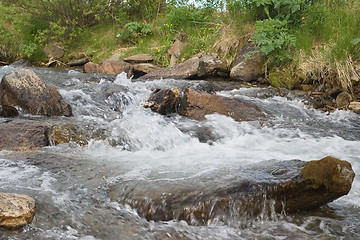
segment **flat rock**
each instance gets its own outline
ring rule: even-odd
[[[0,122],[0,130],[1,134],[0,141],[0,150],[7,150],[20,151],[35,150],[48,145],[47,130],[48,128],[44,125],[38,122],[27,120],[15,119],[11,121]]]
[[[147,54],[136,54],[138,55],[134,55],[123,59],[123,61],[131,64],[144,63],[148,63],[153,61],[155,59],[151,56],[153,55]]]
[[[115,74],[119,74],[123,72],[127,73],[127,76],[130,77],[133,75],[133,69],[132,65],[126,62],[111,59],[107,59],[107,60],[102,61],[100,65],[92,62],[86,63],[84,66],[84,72],[87,73],[96,73]]]
[[[110,189],[109,194],[110,198],[123,204],[128,204],[136,209],[139,215],[149,220],[160,221],[183,220],[193,225],[206,225],[212,222],[244,219],[255,219],[260,215],[269,216],[275,212],[294,212],[315,209],[346,194],[350,191],[355,174],[349,162],[330,157],[326,157],[320,160],[305,162],[297,160],[285,161],[266,161],[246,168],[241,167],[238,174],[219,173],[214,176],[204,177],[199,176],[196,182],[182,178],[175,181],[159,180],[155,183],[143,181],[135,187],[129,185],[135,183],[127,183],[119,188]]]
[[[15,228],[23,226],[32,222],[35,212],[35,200],[29,196],[10,193],[0,193],[0,226],[7,228]]]
[[[80,58],[82,59],[78,59],[68,62],[67,65],[70,66],[82,66],[89,62],[90,61],[86,58]]]
[[[17,69],[6,74],[3,78],[0,85],[0,101],[1,105],[6,106],[19,107],[24,112],[36,115],[55,116],[72,116],[71,106],[63,100],[61,95],[54,87],[50,87],[45,84],[35,72],[27,69]]]
[[[182,63],[175,65],[174,66],[153,71],[141,77],[141,79],[157,79],[161,78],[184,79],[204,79],[210,77],[226,77],[229,71],[226,63],[215,55],[199,55],[188,60]]]

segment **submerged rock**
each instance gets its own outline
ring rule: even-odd
[[[141,187],[132,188],[127,186],[122,186],[122,189],[128,189],[125,194],[112,189],[109,194],[111,198],[124,204],[128,204],[136,209],[139,215],[149,220],[159,221],[178,220],[184,220],[193,225],[203,225],[219,220],[226,223],[232,220],[237,221],[255,219],[262,215],[270,216],[276,212],[293,212],[317,208],[346,194],[349,192],[355,175],[349,162],[329,157],[320,160],[307,162],[297,160],[277,162],[262,162],[247,169],[242,168],[237,175],[228,177],[227,174],[221,174],[207,178],[197,180],[191,183],[186,179],[175,181],[158,180],[154,185],[153,181],[141,183]]]
[[[34,150],[48,145],[47,130],[46,126],[38,122],[33,121],[16,119],[11,121],[0,122],[0,130],[1,134],[0,141],[0,150],[6,150],[21,151]]]
[[[32,222],[35,212],[35,200],[29,196],[10,193],[0,193],[0,226],[7,228],[15,228],[23,226]]]
[[[231,117],[236,121],[258,121],[263,122],[267,119],[265,116],[255,104],[236,98],[230,98],[208,93],[195,91],[187,87],[181,95],[177,87],[172,90],[158,90],[153,93],[148,100],[148,104],[144,107],[149,107],[154,111],[164,115],[177,112],[178,114],[192,118],[196,120],[205,120],[205,115],[216,113]]]
[[[59,92],[53,87],[47,86],[45,82],[40,79],[38,75],[32,71],[27,69],[17,69],[5,75],[2,80],[0,85],[1,105],[5,106],[20,107],[24,112],[36,115],[55,116],[72,116],[71,106],[63,100]]]

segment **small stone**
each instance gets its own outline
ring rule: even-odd
[[[29,196],[10,193],[0,193],[0,226],[7,228],[15,228],[23,226],[32,222],[35,212],[35,200]]]
[[[360,102],[351,102],[348,107],[348,109],[356,113],[360,114]]]
[[[350,94],[346,92],[343,92],[339,94],[336,98],[336,105],[338,109],[342,109],[347,108],[350,103],[352,99],[351,95]]]

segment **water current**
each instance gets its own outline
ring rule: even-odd
[[[74,117],[68,118],[62,117],[50,118],[54,121],[66,121],[83,126],[91,131],[101,131],[106,140],[92,140],[85,147],[74,143],[46,147],[36,151],[26,152],[0,151],[0,191],[27,194],[36,199],[37,203],[35,218],[31,224],[18,230],[0,230],[0,239],[152,239],[351,239],[360,239],[360,116],[348,111],[336,111],[330,114],[311,109],[303,103],[305,95],[280,92],[270,88],[246,87],[237,84],[163,79],[148,81],[132,80],[121,74],[115,77],[84,74],[79,70],[53,70],[32,68],[49,85],[55,86],[73,109]],[[135,192],[141,192],[145,197],[159,185],[164,194],[191,185],[204,185],[217,187],[230,179],[234,178],[250,166],[276,160],[316,160],[330,155],[350,162],[356,174],[350,193],[317,210],[291,214],[274,214],[270,216],[260,216],[252,220],[231,216],[225,221],[215,219],[203,225],[193,224],[177,220],[154,222],[139,216],[135,209],[121,202]],[[266,115],[268,121],[263,125],[253,122],[236,122],[231,118],[215,114],[207,116],[206,120],[200,122],[176,115],[163,116],[143,107],[145,101],[156,88],[171,88],[176,86],[180,88],[210,89],[223,96],[245,99],[255,103]],[[14,67],[6,66],[0,68],[0,79]],[[22,117],[42,120],[44,117],[27,115]]]

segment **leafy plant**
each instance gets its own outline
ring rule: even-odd
[[[291,58],[288,52],[288,48],[291,46],[295,46],[296,41],[296,37],[289,33],[289,29],[287,27],[287,20],[271,19],[265,20],[256,22],[256,26],[257,32],[253,35],[253,39],[260,48],[259,52],[260,52],[266,56],[272,57],[277,63],[285,61]]]
[[[118,38],[122,38],[122,40],[127,41],[133,41],[139,37],[145,37],[151,34],[152,34],[152,29],[150,24],[144,23],[135,22],[131,22],[124,25],[125,30],[117,33],[116,36]]]
[[[27,41],[28,42],[24,42],[20,47],[20,50],[22,54],[29,58],[32,56],[38,47],[38,45],[37,44],[33,42]]]

